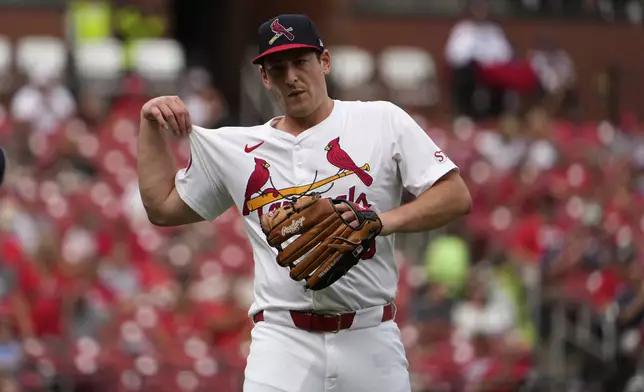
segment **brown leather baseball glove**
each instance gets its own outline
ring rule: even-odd
[[[305,280],[307,289],[320,290],[329,286],[338,280],[357,264],[363,254],[369,250],[382,228],[381,220],[375,212],[361,207],[342,199],[321,198],[320,194],[314,193],[262,216],[260,223],[269,245],[278,250],[277,263],[283,267],[289,267],[291,278],[298,281]],[[344,202],[353,210],[358,224],[357,228],[353,228],[342,217],[342,212],[336,207]],[[283,247],[283,243],[295,239]]]

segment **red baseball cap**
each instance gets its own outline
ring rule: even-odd
[[[324,50],[324,46],[317,28],[313,22],[305,15],[299,14],[283,14],[268,20],[261,25],[258,30],[258,44],[259,52],[258,56],[253,59],[253,64],[261,64],[264,57],[273,53],[300,48],[310,48],[322,53]]]

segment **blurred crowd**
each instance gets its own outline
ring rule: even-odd
[[[238,390],[248,329],[246,313],[252,297],[250,274],[252,263],[239,230],[234,231],[239,246],[220,238],[218,231],[239,223],[232,217],[216,226],[205,224],[176,229],[160,229],[148,224],[138,193],[135,168],[136,140],[140,107],[147,98],[139,87],[145,82],[134,73],[125,80],[124,93],[110,99],[87,91],[77,96],[65,84],[61,74],[34,74],[26,76],[27,82],[15,90],[1,110],[0,132],[11,163],[0,203],[0,244],[3,258],[0,267],[1,391],[34,390],[55,384],[61,390],[121,390],[161,384],[172,390],[195,390],[195,385],[222,385],[221,390]],[[181,94],[199,123],[216,125],[223,106],[204,69],[190,69]],[[178,165],[186,165],[188,153],[186,140],[177,142],[175,148]]]
[[[474,211],[466,218],[430,235],[400,236],[398,255],[400,274],[397,318],[408,354],[415,392],[454,391],[466,392],[537,390],[549,379],[564,380],[556,391],[623,390],[639,383],[644,296],[639,246],[644,238],[644,142],[638,117],[623,112],[618,122],[585,122],[576,105],[574,61],[545,34],[526,57],[516,55],[500,27],[489,21],[481,2],[474,0],[469,14],[456,24],[444,50],[452,85],[454,121],[440,124],[410,104],[408,110],[434,140],[459,166],[474,199]],[[252,324],[246,313],[252,300],[252,254],[239,213],[232,209],[213,222],[174,228],[157,228],[148,223],[139,197],[136,178],[136,140],[140,107],[151,96],[147,79],[130,71],[121,81],[119,93],[110,97],[78,84],[72,76],[45,68],[11,75],[12,84],[0,101],[0,138],[11,163],[0,197],[0,391],[240,391]],[[194,124],[215,128],[227,120],[227,106],[207,70],[196,67],[183,72],[178,93],[188,105]],[[186,164],[189,152],[186,140],[172,140],[178,167]],[[364,94],[381,94],[381,90],[371,89]],[[592,354],[597,341],[601,354]]]

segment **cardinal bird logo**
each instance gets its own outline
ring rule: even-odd
[[[373,183],[373,178],[364,170],[356,165],[349,155],[341,148],[339,142],[341,138],[337,137],[329,142],[325,148],[327,152],[327,160],[339,169],[338,174],[339,174],[345,171],[351,171],[355,173],[365,186],[369,187]]]
[[[244,216],[248,216],[251,212],[256,211],[260,217],[264,214],[263,206],[269,206],[269,215],[276,208],[285,203],[290,203],[293,197],[305,195],[312,191],[324,193],[330,190],[335,182],[341,178],[356,175],[368,188],[373,182],[373,177],[367,173],[372,170],[368,162],[359,167],[340,146],[338,137],[327,144],[325,148],[327,160],[334,166],[339,169],[337,173],[319,179],[317,169],[310,183],[302,184],[280,188],[276,186],[269,170],[271,165],[263,159],[254,157],[255,166],[248,180],[245,191],[242,212]],[[353,203],[355,195],[355,186],[353,186],[345,197]],[[357,203],[361,202],[367,206],[366,196],[363,192],[355,199]],[[270,186],[264,188],[268,182]],[[280,202],[283,199],[287,201]],[[326,189],[321,191],[318,189]]]
[[[293,33],[292,34],[293,28],[291,27],[287,28],[280,24],[279,20],[275,19],[271,24],[270,28],[275,34],[271,40],[269,41],[269,45],[272,45],[281,35],[285,36],[289,41],[293,41],[295,37]]]
[[[267,161],[259,158],[254,158],[255,166],[253,171],[248,180],[245,191],[243,209],[243,215],[248,215],[250,211],[247,205],[248,201],[256,194],[272,194],[275,198],[279,193],[275,188],[268,188],[262,191],[263,188],[270,178],[270,173],[269,169],[270,165]]]

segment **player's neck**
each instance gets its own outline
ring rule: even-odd
[[[296,118],[286,115],[278,122],[276,126],[277,128],[294,135],[297,135],[315,126],[325,120],[331,113],[334,107],[334,101],[329,97],[327,97],[317,110],[314,111],[311,115],[301,118]]]

